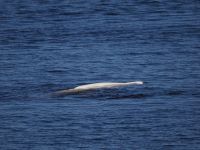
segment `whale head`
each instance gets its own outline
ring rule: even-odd
[[[143,85],[144,84],[143,81],[135,81],[133,82],[127,82],[127,84],[132,85]]]

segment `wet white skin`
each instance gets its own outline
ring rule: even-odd
[[[136,81],[134,82],[124,82],[126,83],[107,82],[97,83],[89,84],[78,86],[72,89],[69,89],[58,91],[54,94],[60,95],[71,94],[73,94],[85,91],[100,89],[108,88],[119,87],[133,85],[141,85],[144,83],[141,81]]]

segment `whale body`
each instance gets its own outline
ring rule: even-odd
[[[106,82],[96,83],[83,85],[75,87],[75,88],[63,90],[55,92],[54,94],[59,95],[63,95],[74,94],[86,91],[101,89],[109,88],[120,87],[132,85],[141,85],[144,83],[141,81],[136,81],[134,82],[126,82],[124,83],[120,82],[122,83],[118,82]]]

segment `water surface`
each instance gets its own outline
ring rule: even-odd
[[[200,4],[198,0],[186,1],[171,0],[129,1],[118,1],[114,0],[108,1],[99,0],[87,1],[45,1],[40,0],[34,1],[20,1],[0,0],[0,7],[0,129],[0,149],[32,149],[36,150],[47,149],[152,149],[200,150],[200,82],[200,44]],[[51,93],[61,89],[72,88],[79,85],[97,82],[126,82],[140,80],[146,83],[142,86],[135,86],[90,92],[62,97],[50,97]]]

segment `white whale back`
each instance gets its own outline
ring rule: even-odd
[[[97,83],[89,84],[78,86],[72,89],[62,90],[55,93],[56,94],[61,95],[70,94],[77,93],[85,91],[93,90],[98,89],[108,88],[119,87],[131,85],[141,85],[144,83],[141,81],[137,81],[133,82],[128,82],[122,83],[116,82],[118,83],[114,82],[107,82]]]
[[[141,81],[135,81],[137,82],[132,82],[120,83],[108,82],[96,83],[90,84],[79,86],[73,89],[86,90],[93,89],[108,88],[117,87],[131,85],[135,84],[136,85],[140,85],[144,83]]]

